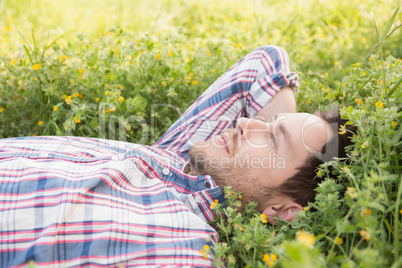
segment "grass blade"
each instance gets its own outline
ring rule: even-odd
[[[396,91],[401,84],[402,82],[402,75],[397,82],[392,88],[388,94],[389,97],[391,97],[394,91]]]
[[[398,8],[391,17],[389,21],[388,21],[383,33],[381,37],[381,42],[384,42],[388,33],[391,28],[391,27],[395,20],[397,13],[398,15],[399,9],[400,8]]]

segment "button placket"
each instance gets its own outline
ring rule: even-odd
[[[195,202],[199,203],[202,202],[202,198],[199,196],[197,196],[194,198]]]
[[[165,175],[171,175],[171,173],[169,169],[165,167],[165,169],[164,167],[162,173]]]

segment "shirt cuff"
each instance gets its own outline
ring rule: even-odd
[[[247,101],[246,110],[248,117],[252,117],[260,111],[276,94],[279,90],[283,88],[288,86],[292,88],[295,94],[298,92],[300,84],[299,76],[294,72],[287,72],[283,70],[278,72],[261,77],[254,82],[251,88],[247,97]]]

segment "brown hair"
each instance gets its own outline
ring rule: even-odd
[[[339,109],[338,108],[327,111],[317,111],[315,114],[327,122],[330,126],[333,133],[335,133],[332,137],[323,147],[320,153],[313,154],[305,161],[304,165],[298,168],[298,172],[283,183],[274,189],[271,189],[272,193],[285,195],[291,197],[292,200],[303,206],[307,206],[308,202],[313,202],[315,198],[315,189],[320,182],[322,182],[323,178],[316,177],[317,169],[320,164],[331,160],[335,157],[342,159],[346,157],[346,147],[353,144],[351,138],[356,132],[356,127],[353,125],[346,125],[346,120],[341,118]],[[346,133],[342,134],[339,133],[340,124],[346,127]]]

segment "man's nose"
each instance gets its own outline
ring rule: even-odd
[[[245,118],[241,118],[237,120],[236,129],[237,129],[239,136],[243,139],[249,139],[251,134],[256,133],[265,133],[269,132],[271,127],[270,123],[265,122],[261,120]]]

